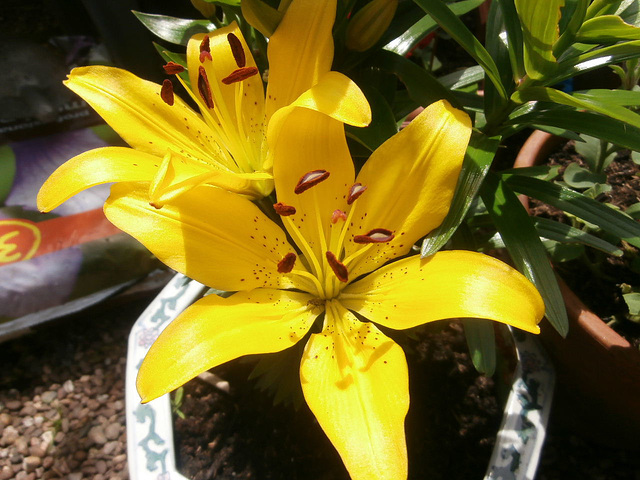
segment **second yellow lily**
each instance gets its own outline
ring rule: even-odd
[[[291,103],[313,86],[316,97],[319,92],[348,92],[358,90],[345,75],[330,71],[333,54],[332,27],[336,10],[335,1],[294,0],[269,43],[269,79],[265,98],[263,82],[247,44],[235,23],[206,35],[200,34],[190,39],[187,48],[187,63],[190,86],[176,75],[200,110],[199,114],[174,94],[172,81],[168,79],[160,86],[118,68],[95,66],[74,69],[65,84],[90,104],[132,148],[108,147],[89,151],[71,159],[54,172],[39,191],[38,204],[41,211],[49,211],[80,191],[100,183],[115,182],[148,182],[148,202],[158,209],[193,188],[203,185],[215,186],[256,199],[268,195],[273,189],[272,168],[265,140],[267,124],[275,111]],[[321,98],[315,98],[303,106],[332,115]],[[168,74],[180,74],[185,68],[170,61],[164,68]],[[357,127],[367,125],[369,118],[355,119]],[[328,81],[329,88],[321,88]]]

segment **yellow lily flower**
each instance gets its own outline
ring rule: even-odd
[[[441,223],[448,212],[471,129],[468,117],[442,100],[426,108],[409,126],[377,148],[356,178],[341,122],[303,107],[288,106],[274,114],[267,136],[275,159],[274,172],[278,202],[274,207],[281,217],[285,231],[247,199],[220,189],[193,189],[159,211],[149,207],[144,186],[133,183],[115,185],[104,209],[107,217],[137,238],[169,266],[211,287],[238,292],[225,299],[211,294],[194,303],[166,328],[149,351],[139,370],[137,387],[144,403],[175,389],[203,371],[244,355],[282,351],[304,339],[306,345],[299,370],[304,397],[354,479],[403,479],[408,475],[404,423],[409,404],[407,365],[403,350],[376,326],[405,330],[435,320],[453,318],[486,318],[536,333],[545,307],[535,287],[514,269],[491,257],[471,251],[442,251],[428,258],[407,255],[416,241]]]
[[[332,28],[336,11],[335,1],[296,0],[291,4],[270,41],[268,53],[270,69],[266,99],[262,79],[250,51],[236,23],[207,34],[200,34],[191,38],[187,47],[187,63],[190,86],[177,77],[198,107],[199,114],[173,93],[173,83],[167,78],[162,86],[144,80],[124,70],[102,66],[81,67],[73,70],[64,84],[90,104],[132,148],[112,147],[91,150],[69,160],[51,175],[38,193],[39,210],[49,211],[80,191],[98,184],[110,182],[149,182],[148,201],[157,208],[198,186],[205,185],[217,186],[256,199],[267,195],[273,190],[272,169],[266,145],[266,126],[274,112],[293,101],[312,87],[320,88],[326,83],[337,92],[355,92],[362,102],[367,102],[355,86],[345,75],[330,71],[333,54]],[[334,112],[324,110],[322,99],[302,105],[334,116]],[[167,74],[180,74],[185,68],[170,61],[165,67]],[[365,126],[370,118],[357,118],[354,125]]]

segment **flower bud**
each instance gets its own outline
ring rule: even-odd
[[[362,52],[372,47],[382,36],[390,24],[392,20],[398,5],[398,0],[372,0],[355,14],[348,24],[346,35],[346,46],[351,50]]]

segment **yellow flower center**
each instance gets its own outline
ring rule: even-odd
[[[394,237],[393,231],[383,228],[376,228],[363,235],[356,235],[348,240],[363,246],[345,258],[345,241],[347,241],[347,234],[355,209],[353,205],[368,187],[356,182],[350,189],[347,196],[348,213],[336,209],[332,214],[329,229],[328,243],[324,234],[325,226],[320,223],[321,215],[316,215],[322,255],[318,257],[302,234],[292,221],[291,216],[296,214],[296,208],[279,202],[274,205],[275,210],[282,218],[308,265],[308,269],[294,269],[297,257],[292,253],[287,254],[278,264],[278,272],[283,273],[292,273],[310,281],[313,287],[308,290],[322,300],[330,300],[338,297],[341,291],[349,282],[349,266],[353,264],[375,244],[390,242]],[[297,194],[302,194],[327,179],[331,173],[324,170],[314,170],[302,176],[293,190]],[[313,190],[310,195],[316,195]],[[315,201],[316,207],[320,203]]]

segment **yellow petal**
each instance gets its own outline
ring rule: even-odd
[[[471,132],[470,120],[466,114],[442,100],[430,105],[403,130],[388,140],[375,151],[358,175],[357,181],[368,188],[354,204],[353,227],[349,229],[345,249],[347,257],[361,248],[368,248],[367,252],[349,266],[350,275],[354,278],[379,266],[389,260],[407,254],[415,242],[440,224],[448,212]],[[351,242],[354,235],[364,235],[376,228],[391,230],[396,237],[391,241],[364,247]]]
[[[358,86],[350,79],[341,73],[332,71],[323,75],[316,84],[297,98],[288,108],[297,107],[302,107],[321,112],[341,122],[358,127],[365,127],[371,122],[371,111],[368,101]],[[278,122],[276,118],[280,112],[271,118],[269,126],[271,132],[273,123],[277,124],[273,127],[276,131]]]
[[[269,289],[258,289],[250,292],[240,292],[228,298],[222,298],[214,294],[204,297],[188,308],[165,329],[151,347],[140,368],[137,380],[137,388],[143,402],[152,400],[180,386],[202,372],[233,359],[246,355],[277,352],[292,346],[306,334],[319,312],[317,308],[307,304],[312,297],[307,294]]]
[[[141,79],[127,71],[110,67],[96,66],[74,68],[64,84],[79,95],[93,107],[102,117],[128,144],[137,149],[160,157],[164,156],[168,148],[205,160],[212,156],[216,158],[220,155],[218,146],[207,133],[209,129],[199,116],[189,106],[176,96],[172,107],[165,103],[160,96],[161,86]]]
[[[270,39],[268,48],[269,76],[266,105],[267,119],[278,109],[291,103],[304,92],[317,83],[321,76],[330,70],[333,59],[333,46],[332,29],[336,12],[336,0],[319,1],[315,0],[298,0],[291,3],[277,29]]]
[[[379,324],[396,329],[405,329],[436,320],[452,318],[481,318],[502,322],[532,333],[539,333],[538,324],[544,314],[544,302],[535,287],[520,273],[497,259],[480,253],[467,251],[443,251],[424,259],[414,256],[394,262],[347,286],[341,294],[340,300],[348,308]]]
[[[201,44],[206,34],[197,34],[190,39],[187,46],[188,71],[192,90],[206,119],[219,138],[219,142],[227,147],[240,167],[245,171],[261,168],[261,147],[264,134],[263,128],[264,112],[264,92],[262,79],[259,72],[245,80],[229,84],[221,81],[240,68],[233,53],[228,35],[233,35],[237,39],[245,63],[243,68],[257,68],[250,49],[246,43],[236,23],[234,22],[228,26],[216,30],[208,34],[211,59],[201,56]],[[209,89],[214,107],[209,109],[203,99],[201,87],[207,89],[199,83],[200,67],[204,68]]]
[[[270,220],[250,201],[238,195],[213,187],[203,187],[190,190],[158,210],[148,204],[148,184],[119,183],[112,187],[111,195],[105,204],[105,214],[111,222],[140,241],[163,262],[172,268],[204,284],[225,291],[247,290],[258,287],[291,288],[303,288],[295,276],[278,272],[278,264],[288,254],[293,254],[295,250],[287,242],[284,232]],[[295,269],[303,269],[300,262],[296,262]]]
[[[226,190],[255,197],[262,197],[259,185],[272,179],[271,175],[264,173],[243,174],[231,172],[218,165],[208,165],[177,153],[170,151],[165,155],[156,174],[151,183],[149,191],[149,200],[154,206],[159,207],[192,189],[204,184],[217,186]]]
[[[327,306],[325,328],[322,333],[312,335],[306,347],[300,370],[301,384],[306,401],[323,429],[339,453],[352,479],[357,480],[407,479],[407,459],[404,428],[404,422],[409,406],[408,375],[406,361],[402,349],[378,330],[373,324],[360,322],[337,302],[333,302]]]
[[[293,229],[292,222],[306,240],[317,259],[324,258],[325,245],[330,243],[330,230],[332,213],[337,209],[346,210],[346,196],[354,180],[354,167],[347,147],[343,124],[323,114],[304,108],[290,108],[278,113],[277,129],[279,133],[273,135],[270,127],[269,142],[270,152],[275,162],[273,168],[278,201],[296,207],[297,213],[286,218],[286,226],[301,249],[305,251]],[[318,170],[329,171],[329,178],[299,194],[295,194],[295,187],[305,174]]]
[[[72,158],[56,169],[45,182],[38,193],[37,202],[39,210],[47,213],[84,189],[103,183],[129,181],[150,181],[155,174],[161,161],[161,158],[128,148],[120,147],[105,147],[88,151]]]

